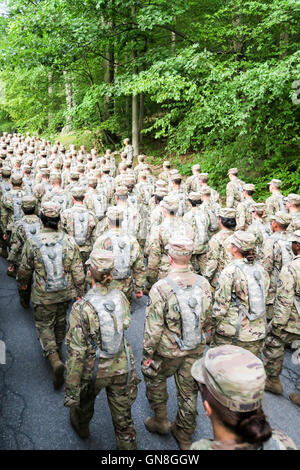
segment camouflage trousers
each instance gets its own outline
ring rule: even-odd
[[[66,332],[66,315],[70,301],[47,305],[39,304],[33,304],[35,325],[37,329],[38,338],[41,344],[43,350],[46,357],[50,355],[50,354],[59,350],[64,340]]]
[[[295,334],[287,332],[279,328],[273,328],[271,334],[267,337],[264,350],[264,363],[267,376],[277,377],[281,374],[284,356],[285,348],[285,344],[292,344],[293,341],[300,340],[300,335]]]
[[[177,426],[184,429],[187,433],[192,434],[195,430],[196,426],[197,408],[197,386],[191,374],[191,367],[196,360],[202,357],[202,354],[195,356],[188,356],[177,358],[166,358],[158,355],[154,355],[153,360],[161,364],[155,376],[147,376],[143,369],[144,378],[146,386],[146,393],[150,406],[154,410],[159,405],[166,404],[169,396],[167,390],[167,378],[174,376],[177,392],[177,402],[178,406],[177,410],[176,423]],[[205,345],[202,349],[204,353]]]
[[[124,374],[101,378],[97,378],[93,387],[87,382],[82,383],[80,395],[80,404],[74,408],[79,424],[83,426],[88,425],[92,418],[94,413],[94,408],[95,400],[100,391],[105,388],[114,428],[115,432],[117,448],[119,450],[133,450],[137,449],[136,433],[133,420],[131,414],[131,407],[137,396],[137,385],[139,381],[133,368],[128,388],[127,383],[128,374]]]
[[[201,254],[193,254],[191,258],[191,262],[193,270],[196,274],[202,274],[204,271],[206,266],[207,260],[207,254],[205,253]]]
[[[255,355],[260,359],[262,359],[262,353],[265,341],[265,339],[249,342],[244,342],[237,340],[235,342],[233,337],[228,337],[220,335],[216,333],[215,333],[213,337],[213,341],[210,345],[211,348],[218,346],[220,346],[226,344],[232,344],[239,347],[243,348],[251,352]]]

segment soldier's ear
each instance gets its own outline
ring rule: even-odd
[[[207,400],[205,400],[203,401],[203,405],[205,412],[206,416],[210,417],[212,413],[212,409],[210,405]]]

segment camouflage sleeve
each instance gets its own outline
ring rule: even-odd
[[[203,293],[203,311],[205,318],[203,325],[204,330],[208,330],[208,329],[212,328],[213,324],[212,318],[213,296],[211,287],[209,283],[206,279],[202,278],[203,287],[202,285]]]
[[[65,384],[65,393],[64,406],[70,407],[75,405],[79,405],[80,399],[80,390],[81,376],[82,374],[84,361],[87,349],[88,323],[84,314],[84,306],[82,310],[82,317],[80,317],[80,311],[84,303],[82,301],[74,303],[69,318],[69,324],[66,338],[67,354]]]
[[[226,187],[226,207],[231,208],[235,207],[234,206],[234,191],[232,185],[228,183]]]
[[[159,263],[161,258],[161,250],[159,232],[158,230],[154,229],[152,232],[151,237],[149,243],[149,247],[148,270],[148,277],[150,281],[151,282],[155,282],[157,278],[158,270]]]
[[[274,210],[274,206],[272,198],[271,197],[266,200],[266,212],[269,217],[275,214],[276,211]]]
[[[30,285],[32,278],[32,277],[34,270],[34,255],[33,250],[30,244],[30,241],[26,241],[25,245],[24,245],[22,257],[18,271],[17,276],[17,280],[18,286],[21,286]]]
[[[16,229],[13,233],[11,239],[11,245],[9,255],[7,259],[7,261],[14,264],[18,261],[21,254],[24,242],[24,237],[22,237],[22,231],[23,227],[19,224]]]
[[[243,204],[241,203],[239,204],[238,205],[236,211],[236,221],[237,223],[236,230],[243,230],[245,229],[246,219],[246,210]]]
[[[127,297],[123,293],[121,290],[121,297],[123,305],[124,310],[123,311],[123,324],[124,330],[126,330],[130,327],[131,321],[131,313],[129,301],[128,302]]]
[[[66,233],[68,233],[67,226],[67,217],[65,211],[63,211],[60,215],[60,226],[61,230],[62,230]]]
[[[143,290],[145,287],[146,279],[145,264],[144,266],[143,254],[137,241],[135,244],[134,242],[133,249],[134,253],[133,254],[135,258],[135,261],[132,266],[132,269],[134,276],[137,290]]]
[[[2,200],[1,215],[1,227],[3,234],[6,234],[7,230],[8,223],[9,217],[9,211],[6,206],[5,203],[4,199]]]
[[[203,274],[207,279],[211,280],[213,277],[217,269],[220,257],[220,255],[221,251],[220,246],[216,238],[213,236],[209,242],[209,247],[207,255],[207,261],[204,273]]]
[[[163,332],[164,326],[164,311],[165,303],[158,290],[155,284],[151,289],[149,295],[148,308],[147,306],[145,320],[143,342],[143,358],[145,359],[152,358],[158,346]]]
[[[77,246],[73,240],[72,244],[73,242],[74,253],[71,265],[71,270],[73,282],[77,290],[77,296],[79,297],[84,295],[84,285],[85,279],[84,270],[79,250]]]
[[[225,268],[220,275],[219,280],[219,284],[215,292],[215,299],[213,307],[213,311],[212,314],[213,320],[217,319],[226,315],[229,309],[231,300],[233,284],[233,278],[232,274],[229,270]]]
[[[274,258],[273,253],[274,241],[271,239],[269,239],[265,241],[263,249],[263,255],[262,264],[265,270],[270,274],[271,274],[274,268]]]
[[[296,281],[294,275],[292,267],[289,265],[285,265],[282,269],[280,273],[278,282],[277,286],[276,297],[274,307],[273,327],[282,327],[286,325],[290,317],[291,311],[293,305],[296,285]]]

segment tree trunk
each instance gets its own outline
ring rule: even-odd
[[[141,143],[142,145],[143,135],[141,132],[143,128],[144,118],[144,93],[141,93],[140,96],[140,104],[139,121],[139,140],[141,146]]]
[[[53,91],[53,72],[49,72],[48,75],[48,84],[49,82],[48,88],[49,102],[50,102],[48,118],[48,127],[50,127],[53,116],[50,110],[51,109],[52,109]]]
[[[139,102],[138,95],[132,95],[132,143],[134,150],[134,156],[137,156],[139,153],[139,134],[140,136],[139,127]],[[137,55],[135,48],[133,48],[132,55],[133,63],[135,62]],[[135,14],[135,7],[132,7],[132,15],[134,18]],[[137,68],[135,68],[135,72],[137,75],[138,71]]]
[[[68,132],[71,130],[72,118],[70,114],[70,113],[72,109],[72,90],[67,71],[64,70],[63,72],[65,83],[66,101],[67,107],[67,111],[66,124],[64,128],[64,132]]]
[[[105,83],[109,84],[113,84],[114,80],[114,48],[113,44],[107,46],[104,54],[105,58],[104,63],[104,79]],[[113,100],[111,96],[107,95],[104,98],[104,120],[108,119],[112,113],[113,104]],[[110,29],[113,30],[114,26],[114,22],[110,20]]]

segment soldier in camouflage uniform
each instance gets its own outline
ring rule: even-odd
[[[220,197],[219,193],[208,185],[209,174],[207,173],[201,173],[199,174],[200,188],[200,192],[202,192],[204,188],[208,188],[209,187],[211,191],[210,196],[210,200],[213,205],[217,203],[218,204],[220,204]]]
[[[121,290],[126,296],[130,303],[132,299],[133,292],[135,289],[135,297],[139,298],[143,296],[143,291],[145,284],[145,269],[143,259],[143,255],[138,242],[133,236],[123,231],[122,227],[123,211],[116,207],[110,207],[107,213],[107,218],[109,226],[109,230],[104,232],[96,241],[94,245],[94,249],[101,249],[113,251],[116,258],[115,260],[114,279],[112,283],[112,287]]]
[[[201,393],[205,414],[210,418],[214,433],[214,440],[202,439],[192,444],[190,450],[298,450],[293,441],[283,432],[276,430],[272,430],[263,411],[262,406],[264,395],[264,388],[266,377],[262,361],[248,351],[239,347],[230,345],[225,345],[208,350],[204,358],[198,360],[192,365],[191,373]]]
[[[300,229],[291,235],[289,239],[292,245],[292,250],[295,258],[284,266],[281,271],[278,279],[271,334],[268,336],[264,350],[265,363],[265,367],[268,378],[267,378],[265,390],[269,391],[276,394],[282,394],[283,390],[281,382],[279,377],[282,370],[285,344],[292,344],[294,340],[300,342]]]
[[[220,210],[219,219],[219,223],[221,230],[210,239],[206,256],[206,265],[203,274],[209,281],[214,290],[217,287],[220,274],[227,265],[233,260],[230,248],[230,243],[226,241],[233,235],[236,224],[235,216],[236,212],[234,208],[224,208]]]
[[[62,188],[62,178],[61,173],[53,172],[50,176],[50,182],[52,185],[52,190],[46,193],[42,198],[41,205],[45,202],[51,201],[55,203],[60,205],[62,212],[72,206],[72,202],[70,193]]]
[[[132,163],[133,161],[134,154],[134,150],[133,146],[129,144],[129,139],[127,138],[125,138],[123,142],[124,142],[125,147],[124,147],[123,151],[126,155],[126,159],[128,163]]]
[[[272,179],[272,181],[268,183],[269,189],[269,191],[273,194],[268,198],[266,200],[266,210],[268,217],[270,217],[279,211],[286,212],[285,199],[283,195],[281,194],[280,190],[281,184],[282,186],[282,181],[278,179]]]
[[[275,299],[278,277],[283,265],[287,264],[292,258],[291,244],[288,240],[289,235],[287,231],[291,218],[289,214],[285,212],[280,211],[271,217],[271,223],[272,235],[264,241],[262,264],[270,277],[270,285],[266,301],[267,307],[267,317],[269,321],[273,319],[273,307]]]
[[[291,222],[288,228],[288,232],[292,233],[295,231],[300,229],[300,195],[296,194],[289,194],[287,197],[286,207],[290,214],[292,218]]]
[[[11,246],[8,258],[8,270],[7,274],[12,277],[15,277],[21,260],[22,251],[27,238],[34,236],[38,233],[41,227],[41,223],[39,217],[35,214],[37,203],[36,199],[32,196],[25,196],[22,198],[21,207],[24,214],[21,220],[17,222],[11,237]],[[29,306],[29,301],[24,300],[24,296],[21,296],[21,303],[25,308]]]
[[[231,244],[231,250],[234,261],[225,267],[219,277],[219,283],[215,291],[215,299],[212,316],[214,323],[215,331],[213,339],[214,345],[218,346],[224,344],[233,344],[249,350],[259,357],[262,351],[266,335],[266,313],[265,300],[267,295],[269,284],[269,277],[267,273],[259,263],[255,261],[255,236],[249,232],[238,231],[228,240]]]
[[[11,168],[6,166],[5,166],[3,167],[2,168],[1,174],[2,176],[2,180],[0,184],[0,216],[1,218],[1,213],[2,199],[4,195],[12,189],[12,185],[10,181],[11,172]],[[4,233],[2,228],[1,219],[0,220],[0,256],[7,258],[8,254],[7,249],[7,245],[3,237]]]
[[[149,403],[155,413],[154,417],[146,419],[145,424],[148,431],[166,434],[171,430],[181,449],[186,450],[191,446],[191,436],[195,430],[197,411],[197,389],[190,374],[191,366],[203,354],[205,347],[205,332],[211,325],[212,292],[208,282],[202,277],[190,271],[188,267],[192,252],[193,244],[192,239],[182,238],[171,238],[166,248],[171,268],[168,277],[160,280],[153,286],[149,294],[149,300],[146,314],[144,332],[142,370],[146,385],[146,392]],[[172,426],[167,417],[167,378],[174,376],[176,385],[178,401],[177,417]]]
[[[158,175],[158,179],[160,180],[164,180],[168,185],[170,182],[170,167],[171,169],[170,163],[169,161],[165,161],[164,163],[163,161],[163,171]]]
[[[252,197],[254,193],[255,189],[255,185],[251,184],[245,184],[243,188],[243,201],[238,204],[236,210],[237,230],[247,230],[250,225],[251,225],[252,221],[252,212],[253,208],[252,207],[255,202]]]
[[[186,193],[181,190],[182,178],[182,176],[177,172],[177,173],[172,175],[171,179],[172,183],[170,188],[169,195],[177,199],[178,200],[178,204],[177,217],[183,217],[184,215],[187,211],[189,207]]]
[[[201,193],[197,192],[192,192],[188,194],[188,203],[191,209],[184,215],[183,219],[184,223],[192,228],[193,232],[193,253],[191,259],[191,263],[195,272],[198,274],[202,274],[205,268],[207,259],[206,260],[206,255],[208,247],[209,235],[209,228],[210,221],[207,213],[201,211],[201,206],[202,202]]]
[[[238,178],[238,169],[236,168],[232,168],[228,170],[228,174],[230,181],[231,182],[227,183],[226,190],[226,207],[236,209],[238,204],[243,201],[243,188],[245,184],[244,181],[243,181]]]
[[[165,248],[171,238],[175,233],[193,239],[193,229],[183,221],[178,219],[176,216],[178,209],[178,198],[168,195],[163,200],[160,204],[163,209],[164,220],[152,233],[149,242],[149,252],[147,277],[150,285],[154,284],[159,279],[161,279],[167,275],[170,269],[170,266],[167,252]]]
[[[85,189],[79,186],[74,186],[71,190],[73,205],[71,208],[67,209],[61,213],[61,229],[74,238],[76,243],[78,246],[81,258],[84,266],[89,257],[93,245],[95,240],[94,237],[97,220],[93,212],[86,208],[83,202],[85,195]]]
[[[256,241],[256,246],[257,260],[261,261],[263,258],[263,249],[264,243],[272,233],[269,225],[266,219],[266,205],[263,203],[255,203],[252,207],[252,222],[248,228],[248,232],[249,231],[255,235]]]
[[[66,333],[66,314],[71,298],[83,296],[85,276],[79,251],[73,238],[58,229],[58,225],[60,218],[60,206],[50,201],[43,203],[40,216],[44,228],[33,238],[28,239],[25,244],[21,261],[17,276],[18,288],[26,291],[32,282],[34,276],[31,293],[31,298],[34,309],[34,317],[38,335],[45,356],[49,359],[53,372],[53,383],[55,388],[59,388],[63,382],[64,366],[60,359],[61,355],[61,347]]]
[[[1,226],[3,237],[7,246],[10,246],[10,240],[12,232],[16,223],[22,218],[24,214],[21,207],[21,203],[22,199],[25,195],[25,192],[22,187],[22,175],[12,173],[11,178],[12,189],[4,194],[1,201]]]
[[[92,287],[83,299],[74,304],[69,319],[69,325],[66,339],[68,356],[66,364],[65,396],[64,405],[70,408],[70,417],[72,426],[81,438],[87,438],[89,434],[89,423],[93,417],[95,400],[100,391],[105,388],[113,422],[118,450],[132,450],[137,449],[136,433],[131,415],[131,407],[137,397],[137,385],[139,381],[136,375],[134,358],[131,347],[126,341],[123,331],[129,328],[131,319],[129,304],[124,294],[113,287],[111,283],[114,264],[113,252],[93,249],[89,261],[90,274],[92,281]]]
[[[200,207],[200,212],[206,215],[209,221],[208,230],[209,238],[215,234],[219,229],[218,218],[221,207],[217,202],[213,202],[211,198],[211,188],[207,186],[208,187],[202,187],[201,191],[200,191],[202,203]]]
[[[194,192],[199,192],[201,188],[199,176],[201,169],[199,164],[196,164],[192,166],[192,171],[193,175],[187,178],[186,183],[186,189],[187,193]]]

